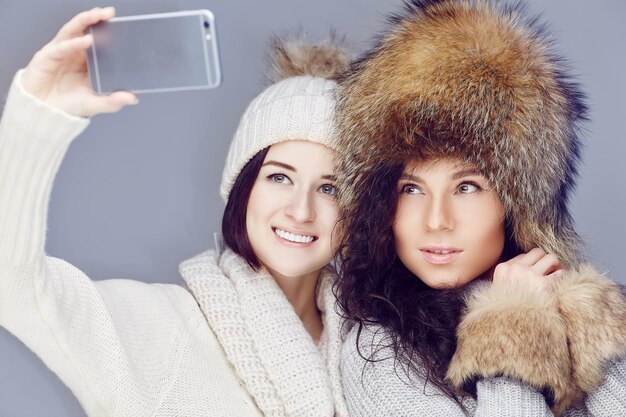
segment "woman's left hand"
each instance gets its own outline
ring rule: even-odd
[[[526,284],[541,290],[549,288],[552,284],[553,280],[563,274],[562,265],[560,261],[555,255],[547,253],[542,249],[538,248],[534,248],[530,252],[521,254],[505,262],[498,264],[494,270],[493,279],[493,284],[500,284],[513,281],[522,281]]]

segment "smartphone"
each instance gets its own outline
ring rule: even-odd
[[[94,39],[93,46],[87,51],[87,58],[89,75],[94,91],[104,94],[121,90],[144,93],[215,88],[221,84],[221,72],[214,14],[208,10],[195,10],[167,13],[118,17],[96,24],[89,29]]]

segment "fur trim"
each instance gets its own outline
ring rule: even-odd
[[[487,286],[471,293],[466,302],[466,310],[462,320],[457,329],[457,349],[448,368],[447,378],[458,391],[467,383],[474,380],[504,376],[520,380],[540,390],[549,390],[554,399],[553,411],[559,416],[572,404],[582,397],[582,393],[571,379],[571,368],[567,342],[567,328],[559,312],[557,298],[554,293],[530,288],[522,282],[508,282],[501,284]]]
[[[414,0],[408,2],[404,12],[392,18],[390,29],[371,52],[355,62],[350,71],[340,82],[338,93],[337,124],[339,131],[339,177],[340,203],[343,217],[348,219],[367,196],[367,190],[362,190],[373,167],[382,164],[402,164],[411,159],[425,160],[432,157],[455,157],[475,166],[494,184],[511,220],[516,241],[523,250],[540,247],[556,255],[567,265],[577,264],[579,239],[573,228],[567,205],[568,196],[574,185],[580,153],[579,125],[585,118],[586,108],[579,88],[566,73],[562,58],[554,54],[544,28],[518,3],[509,7],[487,0]]]
[[[325,41],[314,45],[305,43],[303,35],[289,41],[275,36],[270,41],[270,53],[268,58],[272,68],[268,77],[271,84],[275,83],[283,79],[298,76],[311,76],[335,80],[349,68],[350,60],[345,45],[345,39],[338,37],[335,32],[331,32],[329,36]]]
[[[584,265],[579,269],[568,272],[555,286],[559,307],[567,329],[574,381],[583,391],[590,392],[602,382],[608,363],[626,355],[626,298],[618,286],[588,265]]]

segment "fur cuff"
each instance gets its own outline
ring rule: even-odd
[[[623,356],[626,352],[626,299],[617,284],[596,271],[590,265],[583,265],[579,269],[570,271],[555,284],[555,292],[558,299],[558,305],[566,327],[572,364],[572,373],[574,381],[583,391],[590,392],[603,381],[606,368],[610,362]]]
[[[467,383],[477,379],[484,379],[503,376],[520,380],[542,391],[550,393],[554,402],[552,409],[558,416],[580,397],[580,392],[571,380],[571,366],[567,340],[567,327],[559,312],[558,301],[555,293],[533,289],[519,281],[503,284],[491,285],[472,292],[466,301],[466,310],[457,330],[457,349],[448,369],[447,379],[459,390]]]

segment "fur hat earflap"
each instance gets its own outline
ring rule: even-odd
[[[493,183],[503,203],[517,244],[523,250],[539,247],[558,256],[567,265],[577,263],[579,238],[574,230],[567,206],[568,197],[574,186],[581,145],[579,140],[580,124],[585,118],[586,108],[578,86],[567,73],[563,59],[554,52],[545,28],[518,2],[511,6],[487,0],[414,0],[406,3],[404,11],[392,18],[388,32],[381,37],[376,47],[354,63],[350,71],[340,82],[338,93],[337,123],[340,143],[339,182],[341,208],[346,219],[360,203],[358,194],[373,167],[386,163],[401,163],[438,157],[454,157],[474,166]]]

